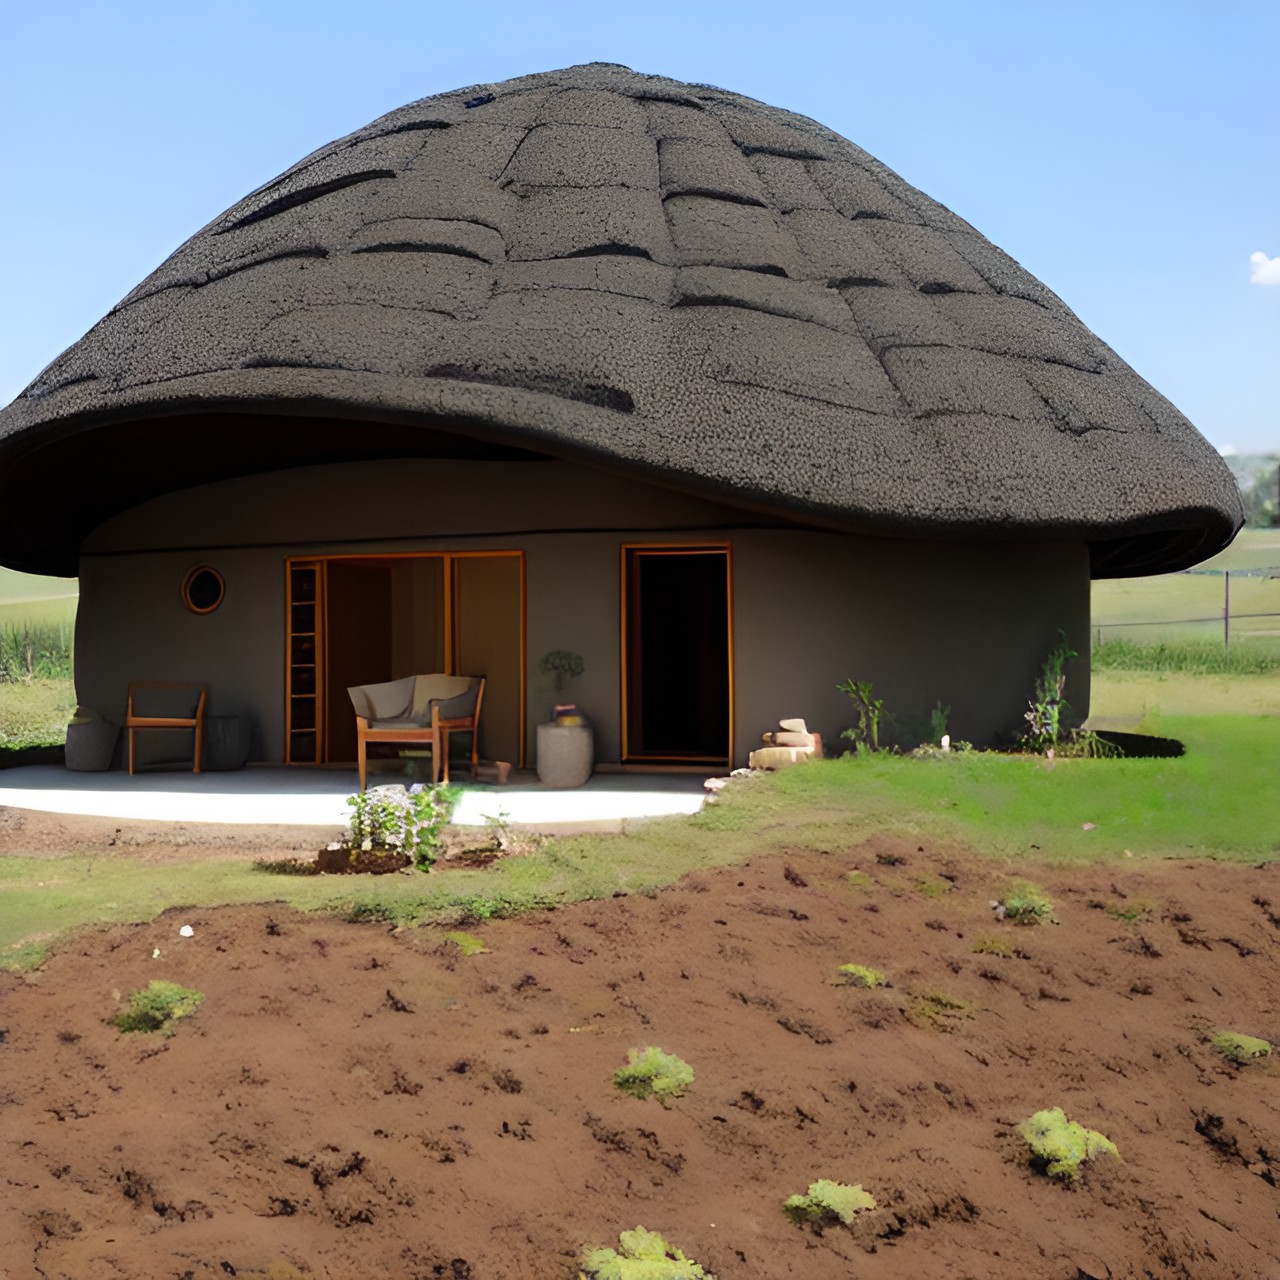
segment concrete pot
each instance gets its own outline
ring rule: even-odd
[[[560,789],[575,788],[584,784],[592,774],[594,763],[594,741],[591,726],[564,726],[551,723],[537,725],[537,775],[544,786]]]
[[[65,767],[72,771],[98,772],[110,769],[120,730],[118,726],[104,719],[82,723],[68,724],[65,754]]]

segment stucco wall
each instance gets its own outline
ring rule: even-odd
[[[596,726],[598,759],[618,760],[621,749],[619,633],[620,545],[627,542],[724,539],[733,549],[737,763],[781,716],[803,715],[833,743],[852,720],[848,699],[834,688],[845,677],[869,680],[899,720],[925,719],[936,699],[951,707],[951,733],[980,743],[1017,730],[1040,663],[1061,627],[1077,650],[1088,655],[1089,563],[1083,544],[972,544],[870,539],[765,524],[751,515],[562,463],[494,463],[420,460],[306,468],[191,489],[137,506],[99,527],[83,546],[77,639],[77,691],[80,702],[120,719],[130,678],[192,678],[211,684],[210,714],[249,713],[254,724],[253,759],[281,760],[284,735],[284,558],[289,555],[495,549],[524,550],[527,576],[527,759],[532,763],[535,727],[559,696],[536,664],[551,649],[581,653],[587,669],[562,695],[588,709]],[[224,606],[209,616],[194,616],[182,605],[178,586],[190,565],[207,561],[220,568],[228,584]],[[1087,712],[1087,657],[1071,665],[1069,695],[1079,716]]]
[[[854,723],[850,700],[834,687],[848,678],[872,682],[874,693],[904,728],[926,723],[936,701],[952,708],[948,724],[952,736],[983,744],[1019,733],[1036,675],[1060,628],[1081,657],[1068,665],[1069,696],[1078,722],[1088,711],[1089,573],[1087,550],[1082,544],[1048,543],[1025,544],[936,542],[850,538],[819,531],[744,531],[734,537],[738,756],[753,747],[760,731],[783,717],[802,715],[828,742],[839,743],[839,731]]]

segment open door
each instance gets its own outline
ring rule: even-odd
[[[732,749],[732,633],[729,547],[624,547],[623,551],[624,633],[624,760],[649,763],[730,764]]]
[[[480,755],[523,765],[524,715],[524,566],[521,552],[437,552],[404,555],[332,556],[293,560],[288,565],[290,634],[287,649],[287,758],[291,763],[346,764],[356,759],[355,719],[347,688],[433,672],[487,677],[480,729]]]

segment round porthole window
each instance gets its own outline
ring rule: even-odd
[[[211,566],[200,565],[192,568],[187,572],[182,585],[182,599],[187,608],[198,614],[208,614],[217,609],[223,601],[225,594],[225,583],[221,574]]]

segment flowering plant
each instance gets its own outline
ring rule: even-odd
[[[441,831],[448,822],[457,800],[457,789],[441,784],[427,786],[416,784],[406,790],[400,787],[373,788],[349,797],[346,803],[352,810],[347,844],[353,853],[380,850],[407,854],[419,869],[428,870],[435,860]]]

